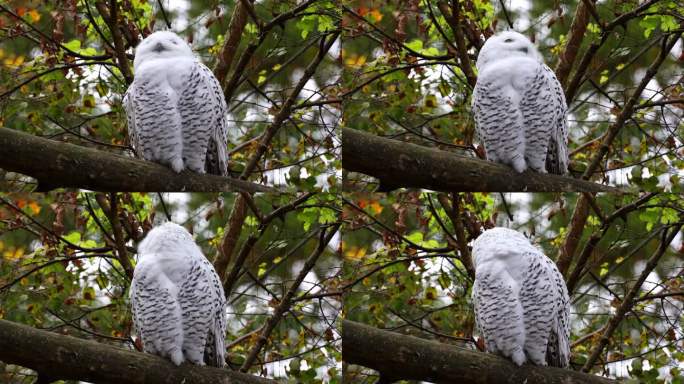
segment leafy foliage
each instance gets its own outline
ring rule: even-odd
[[[467,245],[485,229],[497,225],[516,229],[524,233],[552,259],[556,258],[572,225],[571,214],[578,195],[526,194],[507,194],[502,197],[488,194],[442,194],[406,192],[389,195],[355,195],[344,204],[345,234],[342,249],[344,260],[343,280],[346,290],[344,308],[347,319],[386,329],[473,349],[477,348],[479,335],[475,329],[471,298],[471,290],[474,276],[471,272],[470,250]],[[684,222],[681,214],[684,201],[678,195],[656,195],[615,221],[606,221],[612,213],[635,202],[638,196],[603,195],[594,199],[599,213],[592,211],[588,224],[581,231],[581,244],[586,244],[594,234],[605,231],[589,259],[579,281],[571,293],[572,307],[571,316],[572,366],[577,370],[585,363],[625,295],[644,268],[645,263],[659,248],[663,228],[676,228]],[[631,378],[640,382],[658,383],[678,377],[682,360],[684,304],[682,298],[681,231],[642,286],[631,310],[619,323],[602,358],[593,366],[592,373],[613,377]],[[373,382],[373,374],[356,368],[348,370],[349,380],[355,382]]]
[[[237,34],[237,49],[229,51],[233,71],[221,79],[228,101],[230,126],[229,138],[230,168],[235,176],[241,173],[254,157],[257,167],[246,172],[250,180],[289,187],[293,190],[336,189],[335,173],[339,166],[338,144],[334,132],[341,114],[336,102],[328,102],[336,92],[340,69],[337,63],[338,47],[327,51],[302,90],[293,90],[306,68],[317,57],[321,38],[334,39],[340,14],[332,1],[314,1],[288,14],[298,3],[291,0],[260,1],[253,10],[259,24],[245,12],[244,28],[233,31],[229,27],[237,2],[189,1],[179,9],[166,9],[159,6],[168,2],[128,1],[116,2],[113,10],[109,2],[65,0],[61,1],[11,1],[0,8],[0,58],[5,69],[0,74],[0,126],[120,153],[132,154],[127,139],[126,121],[121,100],[131,80],[133,49],[143,37],[156,30],[170,28],[191,42],[196,54],[212,69],[222,61],[222,48],[231,33]],[[19,175],[5,175],[10,189],[31,189],[33,181]],[[293,92],[294,104],[284,112],[282,128],[275,118]],[[261,140],[268,150],[263,154],[258,154]],[[273,135],[264,134],[273,129]]]
[[[204,253],[211,261],[219,252],[228,215],[228,208],[233,205],[234,195],[199,194],[177,195],[57,193],[49,195],[0,195],[0,318],[128,348],[134,348],[128,293],[131,276],[125,265],[135,263],[135,246],[155,223],[166,220],[166,211],[172,220],[190,229]],[[318,247],[318,233],[323,228],[334,230],[339,208],[332,195],[306,196],[290,210],[283,211],[268,225],[260,224],[263,216],[291,202],[296,195],[259,196],[253,200],[259,214],[249,211],[238,244],[244,246],[249,237],[256,236],[256,241],[242,267],[242,273],[228,296],[228,359],[232,368],[239,368],[257,343],[261,332],[288,290],[295,289],[293,300],[268,337],[268,342],[248,372],[269,377],[286,377],[289,382],[306,383],[337,382],[341,354],[338,334],[334,324],[341,308],[341,301],[336,296],[340,263],[334,243],[323,244],[323,252],[300,285],[292,287],[295,278],[303,269],[304,262]],[[21,369],[6,369],[0,373],[3,382],[31,382],[33,374]]]
[[[557,66],[572,32],[570,28],[576,8],[582,1],[566,3],[538,1],[514,8],[506,2],[416,0],[399,2],[378,0],[370,2],[351,1],[343,9],[342,23],[348,31],[343,53],[346,68],[342,82],[348,100],[344,107],[343,123],[347,127],[472,156],[484,156],[476,137],[470,106],[477,54],[485,38],[508,27],[507,18],[512,24],[512,28],[532,38],[550,67]],[[656,60],[664,38],[676,39],[681,33],[682,7],[677,1],[654,2],[652,6],[637,11],[638,1],[611,1],[595,5],[600,22],[590,15],[586,32],[579,38],[580,45],[570,77],[562,82],[569,99],[570,164],[571,174],[577,178],[589,169],[611,125],[615,124],[649,65]],[[681,48],[674,48],[657,70],[653,79],[637,98],[636,107],[608,144],[610,151],[589,174],[593,180],[614,185],[632,185],[641,190],[682,190],[682,93]],[[372,190],[376,181],[357,174],[349,174],[349,184],[360,190]],[[600,46],[586,69],[578,69],[580,60],[592,44]],[[625,21],[608,29],[607,25],[622,15]],[[576,76],[580,88],[570,85]],[[466,52],[459,48],[461,40]]]

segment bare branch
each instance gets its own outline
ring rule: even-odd
[[[101,383],[159,384],[168,383],[203,384],[213,383],[234,384],[273,384],[275,381],[224,369],[186,364],[177,367],[168,360],[153,355],[120,348],[97,342],[61,335],[0,319],[0,342],[3,346],[0,350],[0,360],[9,364],[15,364],[35,370],[42,376],[48,377],[52,380],[77,380]]]
[[[511,362],[493,354],[478,352],[473,350],[378,329],[345,319],[342,323],[343,359],[347,363],[361,365],[379,371],[384,384],[399,380],[419,380],[437,383],[487,384],[492,383],[562,384],[585,383],[611,383],[615,381],[566,369],[528,365],[517,367]]]
[[[40,189],[45,190],[57,188],[77,188],[101,191],[204,191],[223,191],[268,192],[276,189],[246,181],[212,175],[198,174],[187,171],[178,174],[166,167],[150,162],[77,145],[50,140],[7,128],[0,128],[0,147],[2,151],[0,158],[0,168],[30,176],[38,180]]]
[[[519,174],[507,166],[432,148],[380,137],[369,133],[342,127],[342,166],[346,171],[360,172],[380,179],[381,187],[393,188],[422,188],[440,191],[481,191],[545,192],[554,191],[618,191],[612,187],[557,175],[535,173],[530,171]]]
[[[673,227],[668,234],[668,228],[664,228],[660,245],[655,253],[651,256],[636,282],[625,296],[619,307],[606,326],[601,338],[582,368],[582,371],[589,372],[600,356],[606,346],[610,343],[610,339],[624,317],[631,309],[634,304],[642,285],[648,276],[653,270],[657,266],[658,262],[668,248],[670,244],[677,235],[682,227],[682,223]]]

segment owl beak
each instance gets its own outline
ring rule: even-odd
[[[165,50],[165,48],[161,43],[157,43],[152,50],[159,53]]]
[[[518,49],[520,51],[526,54],[530,53],[528,52],[528,48],[526,47],[522,47]]]

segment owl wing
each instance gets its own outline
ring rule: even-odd
[[[191,65],[188,78],[179,103],[183,128],[183,154],[187,167],[196,172],[204,172],[220,175],[227,175],[227,106],[220,85],[210,69],[196,59]]]
[[[224,341],[225,335],[225,307],[226,303],[220,281],[213,267],[201,252],[199,248],[193,243],[193,247],[189,252],[188,259],[191,264],[190,270],[182,286],[179,301],[182,309],[184,338],[183,343],[183,348],[189,361],[201,365],[205,363],[219,367],[223,366],[225,355]]]
[[[525,160],[521,152],[521,148],[525,148],[523,144],[525,128],[522,124],[522,117],[519,107],[512,99],[510,93],[514,91],[511,87],[501,87],[499,79],[488,80],[487,76],[481,75],[474,89],[473,96],[472,108],[477,130],[477,136],[484,146],[486,153],[486,158],[491,161],[510,165],[519,173],[525,171]]]
[[[488,352],[499,354],[512,359],[519,367],[527,360],[523,348],[525,334],[524,330],[522,306],[518,298],[518,285],[508,273],[503,270],[496,274],[485,270],[477,274],[473,289],[473,300],[475,311],[476,326],[484,339],[485,347]]]
[[[559,174],[563,174],[567,173],[569,160],[568,155],[568,133],[566,116],[567,112],[567,106],[565,96],[562,88],[553,71],[546,65],[542,66],[546,83],[551,93],[549,101],[553,106],[553,119],[551,127],[552,130],[547,153],[546,162],[546,168],[549,173]]]
[[[561,275],[554,263],[539,251],[535,250],[524,255],[529,261],[527,270],[524,275],[520,297],[524,313],[526,334],[525,343],[525,350],[530,360],[537,365],[550,365],[560,367],[567,367],[569,360],[569,301],[566,287]]]
[[[136,156],[171,167],[177,173],[183,170],[181,131],[181,117],[174,101],[176,92],[167,84],[156,79],[161,74],[145,72],[139,74],[129,87],[124,98],[124,106],[127,116],[129,136],[129,141],[134,148]]]
[[[180,365],[184,360],[181,347],[183,338],[181,307],[177,299],[178,288],[159,268],[158,264],[143,259],[136,267],[130,290],[130,297],[133,316],[133,323],[135,332],[142,341],[143,349],[146,352],[170,358],[176,365]]]
[[[207,274],[209,282],[211,286],[210,291],[215,304],[210,325],[208,332],[208,339],[205,347],[204,356],[205,362],[209,365],[219,367],[223,367],[225,360],[225,345],[226,323],[226,308],[227,304],[220,279],[212,265],[206,259],[203,265],[204,273]]]
[[[202,78],[210,91],[209,97],[211,98],[214,105],[215,123],[212,130],[208,148],[206,162],[207,172],[213,174],[225,176],[229,174],[227,166],[228,161],[227,142],[228,126],[227,114],[228,110],[222,87],[209,68],[200,63],[200,67],[203,74]]]
[[[137,158],[138,157],[142,157],[142,153],[138,153],[139,146],[135,123],[135,116],[133,102],[134,95],[133,94],[134,87],[129,87],[125,93],[122,101],[122,105],[126,114],[127,122],[127,134],[129,142]]]

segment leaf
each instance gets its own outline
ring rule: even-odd
[[[67,43],[63,44],[64,46],[65,47],[72,51],[77,52],[80,50],[81,46],[81,41],[76,39],[72,40]]]

